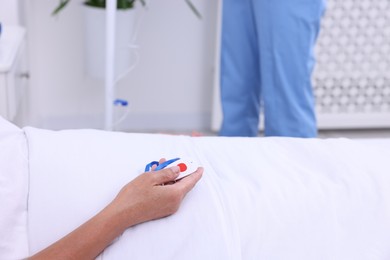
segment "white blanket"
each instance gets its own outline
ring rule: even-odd
[[[28,256],[27,216],[28,173],[28,156],[26,140],[25,136],[22,130],[12,125],[8,122],[0,117],[0,259],[3,260],[9,259],[11,260],[18,259]]]
[[[146,164],[159,158],[192,157],[206,169],[203,178],[185,199],[179,211],[173,216],[139,225],[129,229],[100,255],[102,259],[352,259],[390,259],[390,140],[355,141],[344,139],[245,138],[201,137],[114,133],[91,130],[71,130],[57,132],[26,128],[29,147],[30,189],[29,196],[29,230],[30,252],[35,253],[63,236],[91,217],[111,201],[122,186],[142,172]]]

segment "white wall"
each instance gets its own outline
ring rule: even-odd
[[[11,25],[18,25],[20,24],[19,11],[19,5],[17,0],[0,0],[0,22],[4,24]]]
[[[158,129],[173,130],[200,130],[209,129],[210,122],[215,60],[216,25],[218,0],[192,0],[204,17],[199,21],[188,8],[183,0],[170,0],[158,1],[149,1],[147,10],[139,10],[144,13],[139,29],[138,40],[141,58],[136,68],[119,83],[118,96],[129,100],[131,109],[128,118],[118,128],[122,130],[151,131]],[[104,115],[103,82],[87,77],[84,72],[83,51],[83,8],[81,0],[74,0],[57,18],[49,15],[59,1],[47,0],[29,0],[26,5],[27,14],[30,74],[30,117],[29,124],[36,126],[56,129],[85,127],[102,128]]]

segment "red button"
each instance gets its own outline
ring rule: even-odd
[[[178,165],[180,169],[180,172],[183,172],[187,170],[187,168],[186,164],[182,163],[178,164]]]

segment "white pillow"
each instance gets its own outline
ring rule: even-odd
[[[24,132],[1,117],[0,118],[0,259],[20,259],[26,257],[28,253],[27,218],[28,175],[28,159],[27,144]]]

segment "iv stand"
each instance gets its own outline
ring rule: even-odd
[[[106,3],[106,50],[105,57],[106,55],[105,74],[105,130],[113,131],[113,104],[115,93],[115,81],[114,77],[115,63],[115,32],[116,18],[117,0],[107,0]]]

